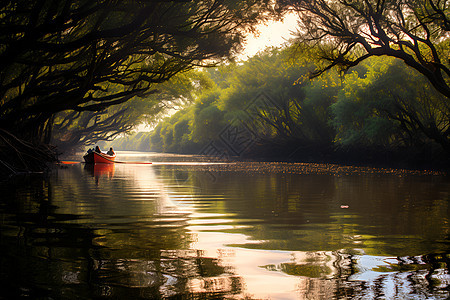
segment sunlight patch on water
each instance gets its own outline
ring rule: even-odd
[[[153,165],[158,166],[165,166],[163,165],[171,166],[169,165],[178,166],[205,166],[224,165],[228,164],[230,163],[212,162],[154,162]]]
[[[299,252],[272,250],[257,250],[226,246],[229,244],[247,244],[251,243],[256,244],[264,242],[259,240],[250,240],[247,236],[240,234],[226,234],[214,232],[197,232],[198,237],[197,242],[192,244],[191,247],[204,249],[205,255],[219,258],[223,264],[230,267],[245,280],[245,295],[258,299],[292,299],[294,294],[298,293],[298,288],[301,283],[301,279],[296,276],[292,276],[280,270],[270,270],[264,266],[278,266],[306,256],[306,254]]]
[[[201,232],[210,231],[225,231],[234,229],[243,228],[244,227],[237,227],[232,225],[228,225],[218,224],[210,223],[212,224],[202,225],[191,225],[186,227],[187,229],[192,231],[194,232],[198,232],[203,231]]]

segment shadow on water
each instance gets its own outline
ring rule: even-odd
[[[0,184],[0,244],[2,251],[0,262],[0,298],[31,297],[61,299],[121,298],[136,299],[183,298],[190,299],[244,298],[339,299],[373,299],[386,298],[447,299],[450,295],[450,224],[450,186],[448,178],[440,176],[349,176],[278,174],[245,174],[241,172],[224,172],[216,174],[181,165],[84,167],[77,165],[55,171],[48,178],[36,177]]]

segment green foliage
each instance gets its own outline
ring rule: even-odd
[[[219,109],[217,106],[217,102],[219,98],[220,94],[218,90],[214,90],[200,97],[198,101],[193,108],[194,118],[193,127],[192,125],[193,133],[192,137],[195,142],[206,143],[211,140],[216,139],[219,135],[221,130],[224,128],[225,124],[223,120],[224,118],[224,111]]]
[[[269,49],[241,64],[233,63],[204,71],[203,75],[209,78],[210,85],[196,96],[193,105],[187,107],[159,124],[152,133],[151,149],[157,151],[198,152],[212,141],[220,142],[220,134],[231,124],[242,124],[251,130],[261,145],[274,142],[307,144],[314,143],[332,144],[333,131],[328,122],[330,118],[329,106],[334,103],[338,79],[336,74],[321,80],[298,82],[300,76],[307,75],[308,70],[315,65],[294,48],[289,47],[284,49]],[[297,59],[303,61],[301,64],[296,63]]]
[[[151,146],[150,149],[156,152],[164,152],[163,142],[161,134],[162,123],[159,123],[153,131],[151,135],[150,136],[150,142]]]
[[[220,134],[231,126],[243,124],[254,134],[254,144],[267,149],[278,145],[288,151],[310,149],[317,152],[335,148],[373,149],[377,151],[393,151],[411,146],[420,147],[438,144],[444,148],[448,142],[449,122],[449,108],[444,99],[420,73],[416,72],[400,61],[386,56],[370,58],[354,68],[344,78],[335,72],[328,72],[312,80],[307,78],[309,70],[316,68],[308,53],[300,53],[294,46],[281,49],[270,49],[240,64],[232,64],[204,71],[204,75],[212,83],[196,96],[193,104],[161,122],[153,131],[150,148],[155,151],[168,151],[198,153],[210,143],[221,143]],[[256,153],[254,148],[248,153]]]
[[[425,1],[405,0],[377,1],[373,0],[363,1],[340,1],[313,0],[309,1],[293,1],[289,3],[294,11],[298,12],[299,19],[298,42],[303,49],[312,49],[321,63],[312,76],[316,76],[331,68],[337,68],[345,72],[370,57],[378,57],[384,55],[402,60],[407,65],[422,74],[435,89],[443,96],[450,98],[450,67],[448,43],[449,39],[450,23],[449,13],[450,7],[448,1],[432,0]]]
[[[359,72],[355,71],[345,77],[345,83],[342,90],[339,91],[337,103],[332,106],[334,115],[332,122],[337,131],[336,141],[340,144],[345,146],[354,145],[388,145],[390,137],[395,130],[394,122],[383,118],[383,110],[389,109],[390,104],[392,107],[392,99],[381,90],[377,90],[384,84],[398,84],[398,80],[394,80],[387,82],[384,76],[387,69],[395,62],[391,59],[377,59],[371,64],[366,62],[362,67],[364,72]],[[388,90],[393,87],[387,87]]]
[[[336,139],[337,143],[343,146],[381,146],[389,148],[401,146],[407,146],[428,143],[432,140],[445,148],[448,142],[449,116],[450,111],[445,99],[418,73],[405,66],[401,61],[385,57],[368,60],[360,66],[365,70],[355,71],[345,77],[343,87],[339,92],[337,103],[332,105],[334,116],[332,122],[337,132]]]

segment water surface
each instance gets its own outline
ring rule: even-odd
[[[20,296],[47,299],[89,299],[93,298],[120,299],[159,299],[163,298],[216,299],[447,299],[450,295],[450,201],[450,181],[448,177],[430,172],[423,173],[392,170],[361,169],[324,165],[249,163],[216,163],[201,157],[119,152],[117,159],[123,161],[155,162],[151,164],[119,164],[93,167],[80,164],[57,167],[48,177],[34,176],[0,183],[0,246],[2,250],[0,261],[0,298],[16,298]]]

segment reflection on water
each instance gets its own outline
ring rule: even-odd
[[[197,157],[158,156],[142,153],[135,153],[123,160],[160,161],[152,165],[122,164],[99,166],[75,165],[57,169],[47,178],[33,177],[0,183],[0,245],[2,252],[0,259],[0,298],[15,298],[22,296],[59,299],[124,298],[180,298],[315,299],[447,299],[450,295],[450,222],[450,180],[445,176],[395,175],[343,175],[231,172],[207,170],[185,162],[198,161]]]
[[[98,185],[101,177],[106,176],[111,179],[114,175],[115,168],[115,164],[84,164],[84,169],[95,178],[96,185]]]

